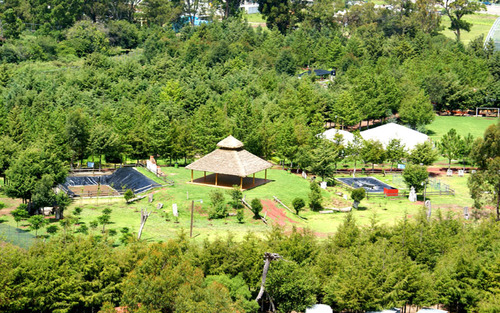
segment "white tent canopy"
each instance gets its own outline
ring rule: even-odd
[[[333,313],[333,311],[330,306],[323,304],[316,304],[309,308],[306,308],[306,313]]]
[[[331,128],[322,133],[317,135],[317,136],[327,140],[334,141],[335,136],[337,133],[342,135],[343,137],[343,145],[345,145],[345,146],[350,142],[352,142],[354,138],[353,134],[347,131],[341,130],[335,128]]]
[[[429,139],[427,135],[403,126],[393,123],[388,123],[371,129],[360,132],[361,137],[365,140],[377,140],[381,142],[385,149],[389,143],[393,139],[397,139],[401,140],[401,143],[405,145],[406,149],[410,150],[414,148],[417,144],[423,143]]]

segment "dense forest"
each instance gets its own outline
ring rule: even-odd
[[[365,121],[395,121],[423,131],[436,112],[500,105],[500,53],[480,37],[466,45],[440,35],[440,15],[433,10],[433,1],[391,1],[392,8],[375,8],[372,3],[350,6],[340,1],[316,1],[310,7],[290,0],[278,10],[268,10],[274,1],[258,1],[269,28],[252,28],[238,11],[239,1],[215,1],[212,9],[206,9],[207,22],[193,27],[195,13],[201,10],[201,1],[90,1],[0,0],[0,174],[5,183],[2,192],[35,204],[39,207],[55,202],[50,188],[63,181],[70,167],[76,167],[85,160],[112,163],[148,158],[150,154],[169,162],[199,156],[213,150],[217,142],[230,134],[245,143],[246,150],[267,159],[286,160],[305,168],[315,161],[315,149],[325,149],[325,143],[316,136],[328,121],[350,129]],[[68,228],[63,234],[26,250],[2,243],[0,251],[0,311],[14,312],[114,312],[114,306],[123,305],[136,312],[252,312],[268,308],[271,300],[279,312],[304,311],[307,306],[321,302],[331,305],[336,311],[363,311],[397,306],[442,304],[452,312],[498,312],[500,308],[500,223],[493,220],[466,222],[451,215],[428,220],[424,215],[407,218],[393,227],[380,226],[374,216],[372,226],[360,228],[349,214],[335,236],[319,240],[308,230],[295,230],[290,234],[276,227],[263,239],[250,234],[240,243],[229,236],[196,246],[182,232],[175,241],[148,244],[125,237],[123,247],[114,247],[105,235],[72,235]],[[264,252],[278,252],[284,259],[272,263],[266,287],[269,296],[259,305],[254,300],[260,286]],[[315,76],[297,76],[306,69],[336,69],[333,80],[319,83]],[[457,36],[470,25],[459,19]],[[451,6],[445,13],[452,17],[462,13]]]
[[[423,211],[420,216],[404,219],[391,228],[379,225],[375,217],[369,227],[359,227],[351,215],[347,215],[335,236],[320,240],[310,231],[296,229],[289,234],[276,227],[262,239],[250,233],[240,242],[235,241],[229,233],[227,237],[204,242],[200,245],[189,240],[189,236],[181,232],[177,239],[162,243],[149,244],[125,238],[126,247],[114,248],[107,236],[95,235],[71,235],[71,229],[66,229],[63,235],[25,250],[5,244],[0,250],[0,311],[5,312],[98,312],[113,312],[116,305],[127,306],[131,312],[256,312],[261,307],[267,310],[270,298],[279,312],[303,311],[313,303],[326,303],[337,311],[357,312],[408,305],[424,306],[440,303],[453,312],[498,312],[500,288],[500,224],[493,219],[476,222],[465,222],[452,215],[437,217],[429,221]],[[254,300],[260,286],[263,264],[263,253],[269,251],[278,252],[282,259],[271,263],[266,282],[266,295],[260,305]]]

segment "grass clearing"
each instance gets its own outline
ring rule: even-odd
[[[463,17],[463,21],[464,20],[473,24],[470,32],[465,31],[461,30],[461,40],[466,46],[472,40],[482,35],[486,36],[497,17],[498,16],[493,15],[483,14],[474,14],[472,15],[468,15]],[[449,28],[451,24],[450,19],[445,15],[442,16],[441,25],[445,28],[440,32],[444,35],[450,38],[455,39],[456,37],[455,33],[451,30]]]
[[[194,228],[193,233],[197,242],[233,233],[235,240],[241,240],[247,233],[252,232],[259,236],[265,236],[272,226],[253,219],[250,211],[245,209],[245,223],[239,224],[234,216],[216,220],[208,220],[210,206],[209,194],[216,187],[189,184],[191,172],[185,168],[161,167],[168,178],[175,182],[174,186],[163,187],[154,190],[154,201],[150,204],[146,198],[127,205],[122,197],[110,198],[76,199],[64,214],[70,216],[75,207],[83,207],[80,220],[89,226],[90,222],[95,221],[105,208],[112,209],[111,222],[105,229],[114,229],[119,233],[115,236],[117,244],[121,228],[126,227],[136,234],[139,230],[141,209],[147,209],[151,214],[144,229],[142,238],[148,241],[163,241],[176,236],[181,231],[189,233],[191,202],[195,200]],[[405,198],[370,197],[361,201],[361,209],[352,211],[358,223],[365,226],[370,225],[373,219],[384,225],[394,225],[406,215],[413,216],[419,213],[423,206],[422,202],[411,203]],[[280,169],[268,170],[268,178],[271,182],[253,189],[247,190],[243,194],[248,202],[255,198],[272,200],[275,195],[291,209],[293,198],[300,197],[308,203],[309,181]],[[495,118],[472,117],[437,116],[435,120],[428,128],[434,140],[438,139],[450,129],[454,127],[461,136],[470,132],[476,137],[481,137],[488,126],[497,122]],[[304,220],[277,205],[293,223],[288,223],[285,228],[289,229],[293,226],[312,229],[320,238],[332,235],[344,219],[346,213],[320,214],[307,209],[299,214],[308,220]],[[466,206],[472,207],[472,203],[467,186],[467,177],[438,177],[442,182],[450,185],[456,192],[456,196],[428,196],[432,203],[433,215],[438,210],[459,212]],[[325,208],[340,208],[350,206],[352,202],[349,189],[341,185],[336,185],[323,192]],[[403,187],[389,172],[386,176],[374,175],[378,179],[392,186],[399,188]],[[8,207],[16,207],[21,201],[0,196],[0,201]],[[6,213],[1,219],[5,225],[17,226],[10,214]],[[164,184],[162,180],[143,168],[137,170],[155,181]],[[178,206],[179,218],[172,216],[172,206],[175,202]],[[89,231],[98,234],[102,228],[101,224],[95,229]],[[19,226],[26,231],[27,223],[21,222]],[[255,174],[257,178],[264,178],[264,172]],[[219,189],[225,192],[226,201],[231,200],[225,189]],[[336,193],[347,194],[347,201]],[[45,229],[40,229],[39,235],[46,235]],[[195,172],[195,178],[201,177],[203,173]],[[163,204],[163,209],[157,209],[158,202]],[[444,159],[438,165],[446,166]],[[77,226],[71,226],[75,231]]]
[[[263,237],[272,227],[252,218],[252,213],[244,208],[245,220],[243,224],[238,223],[234,215],[225,219],[209,220],[208,213],[210,209],[209,194],[215,187],[188,184],[190,177],[190,171],[183,168],[165,167],[161,169],[175,182],[175,186],[158,188],[154,192],[154,201],[150,204],[147,197],[131,204],[126,204],[123,198],[76,199],[65,212],[66,217],[71,216],[76,206],[83,209],[79,219],[88,226],[100,216],[105,208],[111,208],[111,223],[105,228],[118,231],[115,237],[117,245],[121,228],[128,227],[133,234],[139,232],[141,209],[146,209],[151,213],[143,232],[142,239],[149,241],[164,241],[175,236],[182,231],[189,234],[191,201],[195,200],[193,236],[195,241],[211,240],[231,233],[237,241],[250,232]],[[386,225],[394,225],[406,215],[415,216],[422,208],[422,202],[411,203],[405,198],[370,197],[361,201],[361,209],[352,211],[359,225],[369,226],[374,218],[380,223]],[[268,170],[268,177],[272,182],[244,192],[247,201],[257,198],[269,200],[276,196],[292,209],[291,201],[296,197],[301,197],[308,203],[309,181],[298,176],[279,169]],[[307,210],[299,214],[308,219],[304,221],[281,207],[287,217],[295,222],[287,224],[286,229],[290,230],[292,226],[311,229],[321,238],[334,234],[347,213],[321,214]],[[463,206],[471,206],[472,202],[468,194],[465,177],[442,177],[443,182],[449,183],[457,192],[457,196],[430,196],[434,210],[441,209],[445,211],[450,209],[457,210]],[[323,191],[325,208],[350,206],[352,202],[349,190],[341,184]],[[393,175],[384,175],[373,175],[382,181],[394,186]],[[12,216],[6,214],[3,218],[5,225],[16,226]],[[179,216],[175,218],[172,214],[172,203],[177,203]],[[102,229],[102,224],[95,228],[88,231],[99,234]],[[337,193],[341,192],[349,196],[347,201]],[[45,229],[40,229],[38,235],[46,235]],[[163,209],[157,209],[158,202],[163,204]],[[20,226],[26,229],[27,223],[22,222]],[[75,231],[79,226],[75,225],[70,228]],[[262,172],[257,177],[264,177]],[[226,193],[226,201],[230,200]]]
[[[263,18],[262,14],[258,13],[250,14],[244,13],[243,15],[243,19],[245,19],[250,23],[266,23],[265,19]]]
[[[439,139],[452,128],[455,128],[459,135],[464,136],[470,133],[476,138],[483,136],[484,132],[489,126],[498,122],[498,118],[477,117],[471,116],[436,116],[434,120],[427,128],[429,135],[433,140]]]

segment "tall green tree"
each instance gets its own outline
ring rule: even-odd
[[[46,224],[46,221],[42,215],[33,215],[35,216],[31,216],[28,220],[29,225],[30,223],[30,229],[35,231],[35,237],[37,237],[37,231],[41,228]]]
[[[414,187],[415,191],[419,192],[424,189],[425,184],[427,184],[427,180],[429,175],[425,166],[418,165],[412,164],[408,164],[402,174],[404,182],[405,182],[408,188]]]
[[[360,133],[354,133],[354,137],[353,140],[348,143],[347,148],[346,150],[348,159],[354,162],[353,177],[355,177],[356,170],[356,166],[358,161],[361,160],[361,153],[363,146],[363,140],[359,134]]]
[[[290,32],[295,25],[303,20],[302,11],[305,5],[301,1],[291,0],[258,0],[259,8],[259,12],[265,17],[268,28],[272,29],[276,28],[283,34]]]
[[[361,157],[364,161],[372,164],[372,172],[374,169],[374,164],[379,163],[383,163],[386,157],[385,151],[381,142],[377,140],[364,140],[363,145],[361,149]]]
[[[461,31],[462,30],[469,32],[473,24],[464,20],[463,21],[463,16],[473,14],[477,11],[486,10],[486,8],[484,4],[480,2],[465,0],[442,0],[441,3],[445,11],[451,22],[450,30],[454,31],[457,41],[460,41]]]
[[[442,155],[447,158],[449,163],[447,168],[451,168],[451,160],[458,158],[460,153],[460,147],[462,139],[460,135],[458,135],[455,129],[451,128],[446,134],[444,134],[438,144],[439,149]]]
[[[495,125],[491,125],[485,132],[483,138],[479,138],[474,142],[474,146],[472,150],[472,157],[475,163],[479,165],[479,170],[474,174],[469,177],[468,184],[470,190],[471,196],[474,200],[476,208],[480,208],[487,204],[491,204],[496,207],[497,221],[500,221],[500,133],[500,122]]]
[[[82,165],[88,146],[89,136],[89,125],[88,116],[82,109],[77,109],[70,112],[67,116],[65,130],[66,137],[67,137],[69,146],[71,150],[71,166],[73,167],[75,159],[81,161],[80,165]]]
[[[4,178],[4,184],[6,183],[5,178],[5,173],[8,168],[9,168],[11,163],[14,159],[14,153],[19,149],[18,145],[14,142],[10,136],[3,136],[1,137],[0,138],[0,176]]]
[[[394,164],[400,162],[405,158],[407,154],[405,148],[405,144],[400,141],[402,140],[398,139],[394,139],[390,140],[386,148],[386,156],[387,160],[391,162],[391,172]]]
[[[321,176],[323,182],[324,180],[334,174],[336,161],[341,152],[336,149],[336,145],[332,142],[326,139],[320,139],[318,146],[313,150],[311,158],[311,164],[309,170],[318,175]]]
[[[414,164],[420,164],[428,166],[433,164],[437,160],[438,152],[434,150],[432,144],[428,141],[418,144],[411,150],[408,157],[408,161]]]
[[[401,121],[405,124],[408,124],[411,128],[415,129],[418,127],[424,126],[432,122],[435,116],[432,105],[430,102],[429,97],[421,90],[415,90],[414,92],[410,92],[406,94],[405,98],[403,98],[399,112]]]
[[[59,183],[63,182],[67,174],[67,172],[62,163],[56,156],[49,151],[35,147],[31,147],[19,153],[17,157],[6,172],[6,175],[9,180],[9,184],[4,187],[8,196],[23,199],[24,202],[31,201],[32,197],[42,180],[42,177],[50,178],[53,183],[52,187]]]

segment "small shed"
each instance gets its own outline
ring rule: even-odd
[[[267,169],[273,166],[271,163],[258,157],[244,149],[243,143],[232,136],[228,136],[217,144],[217,149],[185,167],[191,170],[191,183],[209,185],[213,185],[221,187],[230,187],[234,185],[239,185],[241,189],[246,189],[267,183]],[[202,178],[194,179],[194,171],[203,171],[204,175]],[[259,179],[255,177],[255,173],[265,171],[265,175],[264,179]],[[207,172],[214,174],[207,175]],[[247,177],[253,175],[251,179]]]

